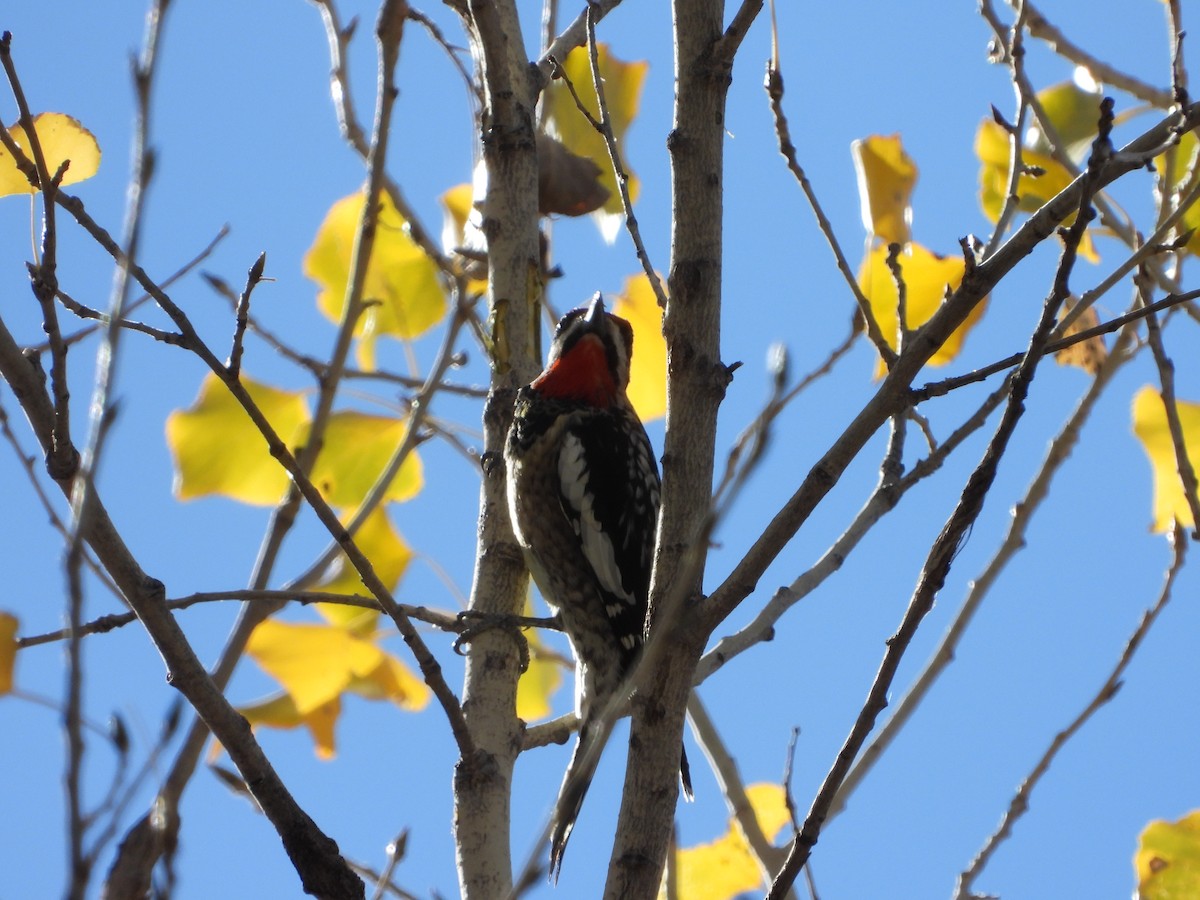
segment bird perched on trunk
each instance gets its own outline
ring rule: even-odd
[[[512,425],[505,446],[508,503],[514,530],[531,574],[546,601],[557,611],[576,657],[576,708],[580,721],[579,736],[556,804],[551,837],[550,875],[557,878],[565,846],[598,763],[597,721],[604,708],[616,700],[643,646],[661,484],[650,441],[627,396],[633,340],[631,324],[606,312],[600,293],[588,305],[566,313],[557,325],[545,371],[518,392]],[[681,750],[681,773],[685,795],[692,796],[687,761]]]

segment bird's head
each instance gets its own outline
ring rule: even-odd
[[[602,297],[598,292],[588,305],[571,310],[562,317],[556,328],[546,368],[532,383],[532,387],[546,397],[578,401],[597,407],[609,407],[624,397],[629,381],[633,336],[632,326],[625,320],[606,312]]]

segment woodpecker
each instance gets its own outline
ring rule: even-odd
[[[545,370],[518,394],[505,448],[508,504],[514,530],[531,575],[545,599],[557,611],[576,658],[576,710],[580,720],[579,736],[556,803],[551,839],[550,876],[557,878],[566,844],[600,756],[590,747],[596,737],[596,718],[617,695],[642,650],[660,494],[660,480],[650,441],[627,396],[634,333],[628,322],[607,312],[599,292],[588,305],[568,312],[557,325]],[[692,797],[686,758],[681,751],[681,775],[686,796]]]

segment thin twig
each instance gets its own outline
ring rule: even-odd
[[[55,205],[66,163],[52,176],[18,75],[11,54],[11,34],[6,31],[0,37],[0,62],[5,72],[19,112],[19,123],[28,140],[32,157],[32,166],[7,130],[0,126],[0,140],[19,166],[25,161],[23,169],[35,187],[41,190],[43,205],[43,226],[41,261],[29,266],[32,290],[41,308],[42,324],[51,352],[50,374],[55,413],[53,446],[45,462],[52,478],[65,481],[75,476],[79,463],[78,454],[71,441],[66,360],[67,351],[59,326],[54,300],[57,289],[57,234]]]
[[[1061,30],[1048,21],[1043,13],[1026,0],[1027,20],[1026,25],[1029,35],[1044,42],[1053,50],[1069,62],[1087,69],[1098,81],[1127,93],[1141,101],[1162,109],[1169,109],[1172,104],[1171,92],[1157,88],[1119,70],[1089,53],[1066,37]]]
[[[826,579],[841,568],[854,550],[879,519],[895,508],[908,490],[939,470],[951,453],[980,428],[1009,393],[1006,383],[990,395],[984,402],[954,433],[898,480],[893,481],[885,468],[882,472],[879,484],[847,528],[812,567],[786,587],[780,588],[752,621],[734,634],[723,637],[702,658],[696,672],[696,685],[701,684],[726,663],[755,645],[773,638],[777,623],[791,607],[818,588]]]
[[[603,79],[599,68],[598,47],[595,31],[596,17],[593,6],[589,5],[586,10],[587,43],[593,87],[596,95],[600,120],[598,124],[588,116],[603,138],[610,160],[625,216],[626,227],[635,246],[638,259],[653,291],[660,309],[665,309],[667,300],[665,291],[657,272],[651,262],[641,235],[629,190],[629,177],[622,162],[605,95]]]
[[[314,591],[270,590],[241,589],[225,591],[199,592],[182,597],[164,600],[166,608],[177,612],[197,605],[218,602],[251,602],[273,604],[295,602],[304,605],[323,603],[377,611],[380,605],[371,596]],[[457,614],[409,604],[398,604],[398,608],[409,618],[424,622],[448,633],[460,633],[470,626],[461,622]],[[120,613],[101,616],[80,626],[80,633],[85,635],[106,633],[134,622],[137,617],[132,613]],[[64,640],[70,635],[67,628],[37,635],[18,638],[16,642],[18,650]],[[538,627],[553,627],[552,620],[536,619]]]
[[[999,547],[980,575],[971,580],[965,599],[929,660],[903,696],[894,706],[892,714],[865,748],[844,781],[830,810],[830,819],[839,814],[850,797],[903,728],[955,658],[962,639],[989,592],[1009,563],[1026,545],[1027,532],[1040,508],[1048,497],[1054,479],[1078,444],[1082,429],[1114,376],[1131,358],[1128,351],[1133,346],[1135,331],[1132,326],[1122,331],[1113,348],[1081,399],[1049,446],[1041,465],[1021,499],[1013,507],[1015,511]]]
[[[797,181],[816,217],[818,226],[833,254],[838,268],[857,303],[869,337],[884,361],[889,367],[897,356],[883,335],[869,302],[858,283],[806,174],[798,162],[787,119],[782,107],[784,92],[783,76],[775,64],[769,64],[765,86],[770,100],[780,152],[784,156],[787,166]]]
[[[781,900],[807,862],[839,790],[878,717],[887,704],[887,696],[901,660],[942,587],[964,537],[980,513],[1015,429],[1023,416],[1028,390],[1062,305],[1070,294],[1068,280],[1076,259],[1078,246],[1092,216],[1090,201],[1099,186],[1099,176],[1112,151],[1109,135],[1111,127],[1111,103],[1107,103],[1099,134],[1093,148],[1074,223],[1064,237],[1064,248],[1052,289],[1043,307],[1024,359],[1014,375],[1006,407],[983,457],[964,486],[963,495],[931,548],[899,628],[892,637],[860,713],[812,803],[799,834],[793,842],[786,863],[766,896],[771,900]]]
[[[1176,403],[1174,364],[1166,352],[1159,323],[1155,312],[1149,310],[1146,319],[1148,340],[1159,376],[1162,400],[1176,463],[1176,468],[1193,520],[1192,538],[1200,541],[1200,490],[1198,486],[1196,473],[1189,456],[1183,429]],[[1143,274],[1135,280],[1144,309],[1150,292],[1149,278]]]
[[[387,889],[402,895],[392,884],[392,876],[398,864],[405,856],[409,829],[405,829],[387,845],[387,862],[384,868],[375,879],[375,889],[372,895],[372,900],[380,900]]]
[[[260,254],[249,270],[245,286],[237,301],[235,328],[229,360],[227,364],[230,377],[239,378],[243,348],[243,342],[249,319],[250,298],[253,290],[262,279],[266,256],[265,252]]]
[[[89,307],[75,299],[60,288],[57,292],[57,298],[65,308],[80,318],[96,320],[101,323],[101,327],[108,327],[110,323],[121,329],[142,333],[160,342],[171,345],[182,346],[184,341],[183,335],[177,332],[168,332],[125,317],[114,321],[109,314]],[[132,304],[126,304],[127,310]]]
[[[1195,177],[1184,195],[1178,198],[1171,209],[1163,208],[1155,231],[1145,240],[1139,240],[1128,257],[1096,287],[1085,292],[1070,312],[1063,317],[1056,329],[1056,334],[1061,335],[1089,308],[1102,296],[1137,268],[1147,266],[1155,255],[1165,251],[1178,249],[1177,244],[1164,245],[1187,213],[1200,199],[1200,177]]]
[[[171,286],[190,272],[210,256],[217,246],[231,231],[227,224],[222,226],[212,240],[195,256],[158,284],[165,290]],[[82,340],[92,334],[107,322],[102,313],[93,311],[101,324],[84,327],[64,337],[64,343],[69,346]],[[130,313],[153,298],[147,293],[142,293],[139,297],[126,304],[126,312]],[[48,344],[34,345],[39,350],[48,349]],[[58,295],[60,300],[65,296],[61,288]],[[163,339],[154,334],[155,339]],[[170,343],[178,343],[173,339]],[[129,327],[123,323],[122,327]],[[94,317],[88,314],[88,318]]]
[[[455,358],[455,347],[459,333],[466,320],[466,312],[461,301],[455,305],[455,312],[448,326],[437,356],[418,394],[412,401],[403,436],[376,480],[345,526],[348,535],[353,536],[366,520],[381,504],[394,478],[415,448],[422,428],[431,411],[434,397],[445,373]],[[334,540],[304,572],[289,582],[289,587],[306,588],[324,572],[340,551],[339,542]]]
[[[1019,208],[1019,184],[1024,171],[1022,138],[1025,128],[1029,106],[1024,97],[1018,75],[1022,70],[1024,54],[1023,39],[1023,26],[1026,13],[1024,3],[1020,2],[1014,23],[1007,33],[989,4],[981,4],[980,13],[993,29],[996,45],[1003,48],[1003,60],[1010,68],[1017,109],[1015,124],[1005,123],[993,107],[994,120],[1003,126],[1009,135],[1009,163],[1007,189],[1004,203],[991,236],[982,254],[984,260],[1000,246],[1009,224]]]
[[[571,50],[584,45],[587,39],[587,29],[589,20],[595,25],[620,4],[621,0],[595,0],[588,3],[585,9],[550,43],[536,63],[536,68],[542,79],[542,86],[549,82],[555,65],[554,60],[564,60]]]
[[[958,878],[955,889],[955,900],[974,900],[977,896],[971,890],[971,886],[982,872],[999,846],[1011,835],[1013,827],[1028,809],[1029,797],[1045,775],[1060,751],[1100,708],[1112,700],[1122,686],[1122,678],[1144,638],[1171,598],[1174,582],[1185,561],[1187,542],[1181,529],[1177,527],[1171,538],[1173,557],[1164,579],[1164,583],[1156,603],[1144,612],[1141,621],[1128,640],[1122,653],[1110,675],[1088,704],[1063,730],[1056,734],[1050,745],[1024,780],[1011,801],[997,830],[988,838],[980,851]]]
[[[1044,349],[1044,354],[1053,354],[1081,342],[1118,330],[1132,322],[1145,318],[1149,315],[1200,298],[1200,289],[1186,293],[1169,296],[1147,306],[1138,307],[1109,321],[1067,337],[1048,343]],[[916,404],[930,398],[943,396],[956,389],[984,380],[994,374],[1011,368],[1019,363],[1024,354],[1018,353],[963,375],[928,383],[912,390],[911,396]]]
[[[784,850],[771,843],[771,836],[764,833],[749,799],[741,774],[720,733],[697,694],[693,692],[688,704],[688,714],[696,737],[716,777],[730,814],[742,833],[763,877],[763,883],[769,883],[774,877],[784,857]],[[793,894],[788,900],[795,900]]]
[[[35,458],[25,453],[16,435],[11,428],[8,415],[2,404],[0,404],[0,432],[13,449],[19,463],[25,471],[27,479],[46,515],[50,525],[65,541],[70,541],[70,532],[68,526],[62,519],[38,477],[35,465]],[[84,556],[84,561],[95,578],[120,602],[125,602],[120,590],[96,560],[94,554],[87,552]]]
[[[343,29],[334,0],[310,0],[319,10],[325,30],[331,63],[330,88],[341,134],[350,146],[369,166],[372,146],[355,112],[349,80],[347,54],[355,23]],[[382,188],[405,221],[408,235],[442,271],[452,278],[457,277],[453,264],[443,253],[402,193],[398,184],[385,173],[380,172]]]

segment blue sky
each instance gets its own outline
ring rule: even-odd
[[[1156,376],[1145,353],[1111,385],[1028,535],[1028,546],[993,589],[949,672],[816,848],[812,867],[823,898],[946,896],[1045,747],[1099,688],[1160,585],[1170,554],[1163,537],[1150,534],[1150,469],[1129,428],[1131,396]],[[328,89],[329,60],[317,10],[301,2],[175,4],[168,18],[152,125],[159,160],[145,223],[144,267],[162,278],[196,254],[228,222],[232,231],[202,267],[237,286],[260,251],[272,281],[255,292],[255,312],[284,338],[313,355],[327,354],[335,331],[318,313],[300,262],[330,204],[358,188],[364,169],[338,136]],[[863,234],[849,143],[872,133],[900,133],[921,174],[914,197],[914,236],[932,249],[951,254],[964,233],[986,234],[971,143],[991,103],[1010,116],[1014,105],[1006,71],[986,62],[987,29],[972,3],[780,4],[779,25],[787,110],[798,154],[853,265]],[[1200,625],[1195,570],[1187,570],[1116,697],[1062,753],[977,888],[1009,897],[1124,895],[1132,889],[1131,858],[1142,826],[1200,807],[1195,636]],[[852,723],[926,554],[984,445],[977,435],[937,478],[912,491],[835,575],[782,621],[775,640],[736,660],[699,689],[748,782],[779,779],[792,727],[799,727],[793,790],[805,810]],[[718,446],[727,447],[767,397],[766,349],[786,342],[797,374],[814,369],[846,334],[853,304],[799,190],[778,159],[762,79],[770,38],[765,16],[750,32],[735,68],[727,118],[723,357],[743,361],[722,411]],[[351,858],[380,867],[386,843],[405,827],[412,832],[396,881],[419,895],[456,893],[450,823],[451,740],[442,717],[349,700],[340,723],[337,760],[320,763],[302,732],[262,733],[262,744],[299,800]],[[132,550],[173,596],[245,585],[267,514],[220,499],[175,502],[162,422],[195,398],[204,367],[178,350],[127,334],[118,376],[119,413],[99,485]],[[120,231],[133,114],[127,60],[142,38],[142,5],[24,1],[0,11],[32,107],[74,114],[95,133],[106,154],[98,177],[73,189],[113,234]],[[29,702],[0,700],[0,763],[8,813],[0,830],[0,896],[50,896],[63,886],[62,742],[56,713]],[[412,27],[403,46],[390,169],[429,228],[440,230],[439,194],[471,177],[472,129],[465,89],[440,50]],[[770,455],[719,532],[706,584],[719,582],[872,390],[873,353],[863,343],[780,418]],[[291,896],[301,889],[268,823],[202,770],[185,796],[176,896]],[[898,675],[897,691],[910,683],[999,543],[1014,505],[1088,381],[1079,370],[1045,365],[993,494]],[[420,555],[397,599],[453,609],[469,589],[477,508],[477,474],[462,456],[434,443],[423,450],[427,492],[391,515]],[[666,147],[672,87],[668,5],[629,3],[603,21],[599,34],[620,58],[650,60],[641,116],[627,138],[627,160],[643,180],[637,216],[656,268],[668,268],[670,199]],[[0,449],[0,484],[7,514],[0,555],[7,588],[0,607],[20,615],[23,635],[59,628],[63,612],[62,550],[10,448]],[[98,722],[119,711],[143,754],[174,696],[147,636],[133,627],[86,640],[88,715]],[[1099,17],[1090,3],[1047,0],[1045,14],[1098,57],[1160,86],[1169,73],[1162,3],[1120,3]],[[810,565],[845,527],[873,487],[884,442],[877,437],[727,625],[735,629]],[[1044,246],[1004,283],[951,373],[966,371],[1020,349],[1049,288],[1056,252]],[[555,222],[553,304],[567,309],[597,290],[615,293],[638,266],[625,237],[606,247],[589,220]],[[625,754],[612,747],[573,839],[558,896],[591,896],[605,862]],[[23,273],[30,251],[28,204],[0,199],[0,313],[20,341],[39,340],[37,310]],[[568,750],[550,747],[518,762],[512,846],[522,855],[548,814]],[[92,307],[107,304],[112,265],[83,235],[67,227],[59,240],[63,288]],[[726,813],[699,752],[693,753],[698,800],[677,815],[683,845],[716,838]],[[223,347],[232,329],[226,305],[194,274],[171,291],[206,338]],[[352,51],[355,98],[364,117],[373,109],[372,6],[344,3],[342,15],[363,17]],[[50,645],[19,654],[18,686],[52,698],[62,694],[63,651]],[[214,660],[237,612],[230,603],[179,614],[202,660]],[[1196,329],[1185,323],[1169,337],[1181,398],[1200,401]],[[290,388],[310,387],[305,375],[254,341],[244,362],[248,375]],[[278,582],[303,570],[326,541],[310,518],[284,550]],[[974,388],[923,409],[943,438],[984,395]],[[1069,78],[1072,67],[1032,43],[1027,64],[1039,88]],[[99,800],[112,774],[112,753],[92,739],[87,766],[88,798]],[[434,413],[467,428],[466,443],[478,446],[478,404],[439,398]],[[268,694],[273,683],[249,661],[239,669],[229,694],[240,703]],[[91,343],[71,354],[73,394],[81,415],[93,372]],[[1074,289],[1093,287],[1122,257],[1114,241],[1100,241],[1101,264],[1078,269]],[[1152,178],[1136,172],[1117,196],[1145,220]],[[462,675],[445,637],[428,634],[457,687]],[[34,448],[10,391],[0,397],[28,453]],[[476,346],[459,380],[484,385],[488,374]],[[88,617],[116,610],[113,599],[94,586],[88,593]],[[462,44],[455,17],[435,4],[424,10]],[[1123,311],[1130,292],[1122,286],[1100,301],[1104,315]],[[411,348],[422,365],[437,351],[436,335]],[[538,4],[522,3],[528,35],[536,34]],[[1144,115],[1121,127],[1128,138],[1155,120]],[[401,368],[404,354],[392,346],[380,362]],[[662,423],[649,429],[661,449]]]

